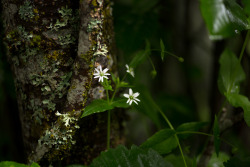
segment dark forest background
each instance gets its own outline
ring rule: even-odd
[[[181,123],[195,121],[211,121],[214,114],[218,111],[223,98],[219,92],[217,86],[218,70],[219,68],[218,59],[225,46],[228,46],[237,53],[239,53],[243,42],[244,32],[240,35],[225,40],[215,41],[210,40],[206,26],[200,12],[200,0],[114,0],[113,12],[116,42],[118,65],[121,74],[125,73],[124,68],[124,64],[129,64],[133,56],[141,49],[145,48],[145,40],[149,41],[152,49],[151,58],[157,72],[156,77],[150,61],[146,61],[135,70],[136,76],[130,81],[136,84],[140,91],[145,91],[148,87],[154,99],[169,118],[174,126],[180,125]],[[24,163],[21,129],[18,112],[14,84],[10,67],[6,58],[3,43],[3,27],[1,27],[0,74],[0,161],[6,160],[10,160]],[[127,138],[127,145],[136,144],[140,144],[157,130],[167,125],[161,118],[156,118],[152,121],[148,117],[154,109],[147,103],[147,99],[141,99],[141,104],[149,106],[144,108],[137,107],[140,112],[136,112],[132,109],[127,113],[130,117],[129,121],[125,123]],[[239,147],[242,155],[249,155],[250,151],[250,130],[243,121],[238,123],[222,136],[234,143],[240,143]],[[195,154],[202,149],[199,144],[205,142],[206,138],[194,136],[192,140],[187,141],[186,145],[191,145],[191,153]],[[163,62],[161,59],[160,52],[155,50],[160,50],[160,38],[164,43],[167,51],[184,58],[185,62],[180,62],[175,58],[171,56],[166,56]],[[250,47],[248,44],[246,51],[247,56],[244,57],[242,62],[245,69],[250,69],[249,63]],[[247,84],[249,79],[245,83],[245,88],[248,95],[250,95],[250,88]],[[223,149],[227,151],[228,147],[222,145]]]

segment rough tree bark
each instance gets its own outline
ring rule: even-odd
[[[114,72],[114,51],[112,17],[110,0],[43,0],[45,1],[33,0],[20,1],[14,0],[2,0],[3,11],[2,15],[5,28],[5,41],[8,51],[7,55],[13,71],[14,76],[20,115],[24,143],[27,155],[27,162],[37,161],[43,166],[62,164],[82,163],[87,164],[103,150],[105,150],[106,144],[106,114],[94,115],[83,119],[79,119],[85,106],[89,104],[92,100],[105,97],[104,89],[96,80],[92,80],[92,76],[94,68],[101,64],[103,68],[108,68]],[[111,133],[111,145],[115,145],[122,141],[121,124],[120,117],[113,115],[113,119]]]

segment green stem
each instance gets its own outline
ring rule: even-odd
[[[150,62],[154,70],[155,71],[156,71],[155,68],[154,63],[153,65],[152,59],[148,56]]]
[[[176,132],[176,134],[196,134],[203,135],[211,137],[215,136],[212,134],[208,134],[203,132],[191,131],[186,131],[182,132]],[[235,146],[224,139],[222,138],[219,139],[224,142],[230,146],[234,148],[236,148],[236,146]]]
[[[173,126],[167,117],[156,103],[155,106],[160,113],[163,117],[167,123],[169,125],[170,129],[174,130],[174,127]],[[181,147],[178,136],[176,135],[178,134],[175,134],[175,138],[177,142],[180,152],[182,156],[185,167],[187,167],[186,161]]]
[[[111,118],[110,110],[108,110],[108,119],[107,123],[108,121],[107,128],[107,151],[110,147],[110,121],[111,123],[110,119],[111,120],[110,116]]]
[[[196,134],[208,136],[212,137],[213,135],[212,134],[208,134],[203,132],[191,131],[185,131],[183,132],[176,132],[176,134]]]
[[[106,94],[108,103],[110,102],[109,99],[109,95],[108,90],[106,90]]]
[[[169,54],[171,56],[175,57],[176,58],[181,62],[185,61],[184,60],[183,58],[176,55],[170,52],[166,51],[164,51],[164,53]],[[153,51],[157,51],[161,52],[161,50],[155,49],[150,50]]]
[[[243,56],[243,54],[245,50],[247,44],[250,34],[250,30],[248,30],[246,37],[241,50],[239,61],[241,62],[241,60]]]
[[[115,89],[111,99],[110,103],[112,103],[114,98],[117,91],[117,86],[115,86]]]
[[[187,166],[183,152],[180,144],[178,136],[175,134],[175,138],[178,144],[179,149],[181,153],[184,163],[185,167],[187,167]]]
[[[159,106],[155,104],[155,106],[165,120],[171,129],[174,130],[174,128],[171,123],[167,117],[159,107]]]

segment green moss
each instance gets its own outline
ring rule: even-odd
[[[92,0],[92,5],[95,7],[99,6],[98,5],[96,0]]]

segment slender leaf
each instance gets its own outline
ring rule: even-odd
[[[213,127],[214,142],[215,150],[218,158],[219,155],[220,145],[220,132],[218,120],[216,115],[215,117]]]
[[[225,94],[225,95],[227,99],[230,103],[231,104],[233,105],[231,106],[238,107],[242,107],[244,111],[244,118],[248,126],[250,126],[250,103],[249,99],[245,96],[238,94],[232,93],[229,93]]]
[[[147,151],[140,148],[136,146],[132,146],[130,150],[129,150],[124,146],[121,145],[114,149],[110,149],[106,152],[102,152],[100,156],[93,160],[93,161],[90,166],[91,167],[141,167],[171,167],[158,153],[151,149],[147,150]]]
[[[176,132],[180,132],[191,131],[197,131],[207,125],[209,124],[206,122],[189,122],[187,123],[181,124],[181,125],[177,127]],[[190,136],[191,135],[193,134],[178,134],[178,136],[182,138],[186,138]]]
[[[175,138],[174,137],[175,131],[174,131],[170,129],[163,129],[156,133],[144,142],[140,147],[144,149],[148,149],[151,148],[155,150],[161,154],[165,154],[170,152],[170,151],[178,146],[178,145]]]
[[[160,40],[160,44],[161,50],[161,59],[164,60],[165,51],[165,47],[163,42],[161,38]]]
[[[243,10],[235,1],[236,0],[201,0],[201,9],[202,15],[205,21],[207,26],[210,33],[210,38],[213,39],[221,39],[223,38],[232,36],[243,30],[245,30],[249,28],[249,24],[247,20],[247,18]]]
[[[222,53],[222,54],[219,60],[220,66],[218,82],[219,89],[222,94],[226,93],[224,92],[231,93],[239,93],[240,83],[241,82],[245,79],[245,74],[241,65],[238,59],[234,54],[234,53],[227,49]]]
[[[83,113],[82,116],[83,117],[89,116],[89,115],[102,112],[113,109],[114,107],[108,104],[108,102],[106,100],[98,99],[96,100],[95,100],[85,108]]]

